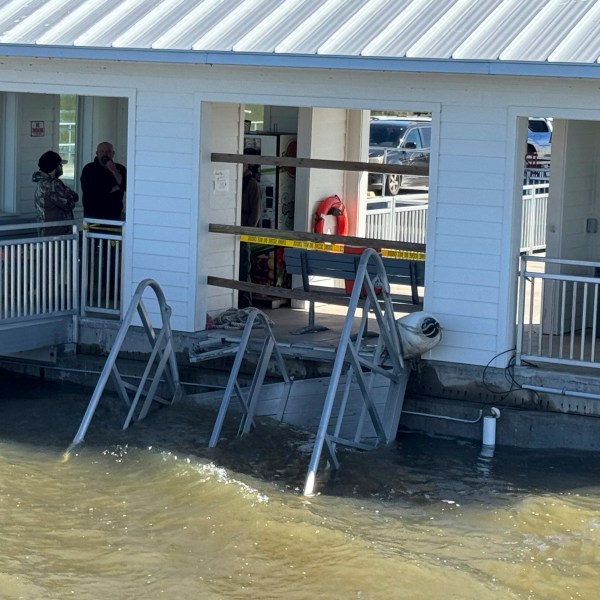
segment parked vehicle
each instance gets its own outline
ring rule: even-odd
[[[552,118],[529,118],[528,125],[527,155],[535,156],[541,159],[549,159],[551,154],[552,128]]]
[[[429,167],[431,136],[431,121],[430,117],[400,118],[395,117],[383,118],[379,117],[372,120],[370,126],[370,138],[369,161],[373,163],[386,164],[416,165]],[[368,186],[369,191],[377,191],[386,195],[396,195],[403,186],[428,186],[428,176],[369,173]]]

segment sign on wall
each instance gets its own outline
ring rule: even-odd
[[[45,137],[45,121],[31,121],[31,134],[30,132],[31,137]]]

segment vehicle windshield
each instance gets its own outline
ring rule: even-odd
[[[538,133],[545,133],[549,132],[549,128],[548,124],[544,121],[538,120],[530,120],[528,127],[531,132]]]
[[[400,141],[406,130],[406,126],[402,125],[377,122],[372,122],[370,125],[370,146],[387,147],[399,147]]]

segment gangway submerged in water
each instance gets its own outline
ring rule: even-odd
[[[235,360],[209,444],[216,445],[232,397],[235,393],[242,407],[242,420],[237,434],[243,435],[249,431],[255,416],[271,416],[283,422],[309,429],[311,423],[318,423],[304,490],[304,495],[314,495],[317,474],[325,448],[328,464],[336,470],[341,466],[336,452],[338,446],[369,450],[392,442],[395,438],[401,414],[409,373],[403,359],[402,344],[390,296],[390,287],[383,263],[375,250],[367,249],[362,253],[338,347],[326,358],[333,362],[330,376],[299,380],[290,379],[266,318],[256,308],[251,312],[238,345],[230,341],[222,348],[213,348],[190,357],[194,363],[235,352]],[[239,365],[250,348],[250,333],[257,320],[263,324],[263,338],[255,375],[251,385],[243,388],[238,381]],[[284,381],[265,384],[264,377],[273,352]],[[374,345],[367,329],[369,314],[375,315],[380,332]],[[361,313],[357,334],[352,335],[352,327],[360,305]],[[222,392],[210,392],[196,396],[199,400],[217,397]],[[366,290],[366,298],[361,302],[361,290]]]
[[[112,378],[118,395],[125,403],[129,409],[122,429],[127,428],[133,420],[140,420],[146,417],[152,402],[168,405],[173,403],[183,396],[183,390],[180,380],[174,351],[172,331],[170,325],[171,310],[158,283],[150,279],[145,279],[138,284],[128,310],[122,322],[83,419],[70,447],[66,451],[67,456],[74,447],[82,442],[84,438],[109,379]],[[139,315],[148,340],[152,349],[148,358],[143,374],[137,387],[124,381],[116,363],[117,358],[136,313]],[[152,289],[156,295],[162,320],[162,326],[157,335],[143,302],[143,293],[148,288]],[[166,398],[156,395],[163,374],[170,397]],[[144,401],[140,409],[136,414],[138,404],[143,395]],[[128,397],[130,391],[134,392],[133,398]]]

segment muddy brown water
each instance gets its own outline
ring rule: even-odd
[[[222,442],[212,451],[205,446],[216,416],[213,410],[184,403],[156,411],[126,431],[119,430],[127,410],[114,397],[103,398],[84,442],[64,461],[60,459],[75,434],[91,393],[79,386],[19,378],[0,373],[0,549],[0,599],[62,599],[270,599],[544,599],[597,598],[600,585],[600,455],[591,453],[531,451],[497,447],[492,458],[481,456],[477,443],[402,433],[393,445],[370,453],[342,452],[340,472],[319,484],[319,495],[307,499],[301,494],[309,458],[310,435],[261,420],[245,440],[236,440],[234,417],[227,419]]]

